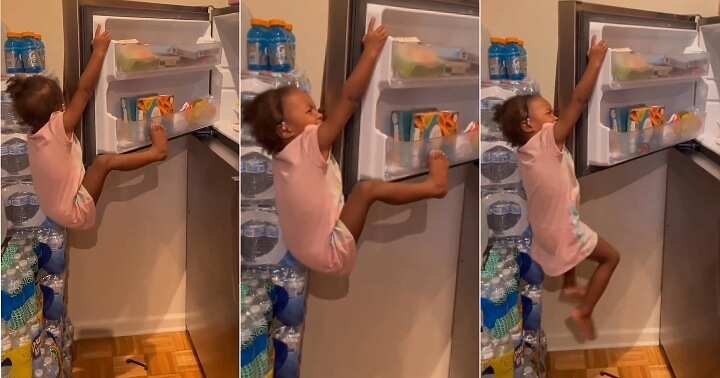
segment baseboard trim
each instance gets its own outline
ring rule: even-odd
[[[87,321],[78,321],[72,319],[75,330],[75,339],[84,339],[106,337],[113,337],[170,332],[177,332],[186,330],[186,317],[185,313],[177,313],[159,316],[155,316],[138,318],[118,318]]]
[[[557,351],[612,348],[642,346],[655,346],[659,345],[659,328],[654,328],[617,330],[598,332],[596,340],[581,343],[576,340],[572,333],[552,334],[554,335],[547,334],[548,351]]]

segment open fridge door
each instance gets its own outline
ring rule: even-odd
[[[216,130],[226,137],[237,142],[239,138],[239,46],[240,40],[239,35],[240,21],[239,8],[237,6],[213,10],[213,38],[221,43],[222,51],[220,64],[217,68],[221,76],[221,91],[219,113],[219,121],[213,126]]]
[[[478,34],[467,31],[479,29],[479,17],[473,9],[455,4],[424,4],[419,2],[405,7],[368,2],[356,16],[358,20],[352,33],[364,34],[372,16],[389,31],[390,36],[382,52],[359,111],[353,119],[354,126],[346,130],[343,161],[347,188],[351,188],[356,180],[367,179],[399,180],[427,172],[426,156],[431,148],[440,148],[447,154],[452,166],[477,159],[479,150],[478,127],[466,131],[468,125],[479,120],[478,103],[479,99]],[[352,61],[359,58],[360,39],[353,38],[353,44],[350,48]],[[334,80],[333,75],[326,74],[326,80]],[[415,114],[425,112],[422,118]]]
[[[697,141],[704,147],[720,156],[720,45],[720,17],[709,18],[701,19],[700,34],[700,42],[701,48],[705,49],[709,57],[710,69],[707,76],[703,78],[703,88],[706,99],[704,110],[706,115],[705,128],[702,134],[698,136]]]
[[[699,43],[697,17],[592,4],[579,1],[559,1],[559,29],[558,64],[556,94],[556,106],[561,114],[571,99],[572,93],[587,67],[587,52],[593,37],[602,38],[610,47],[586,111],[580,119],[567,143],[576,163],[576,174],[580,177],[699,137],[705,131],[706,95],[703,91],[704,78],[709,72],[709,55]]]
[[[210,8],[102,0],[78,0],[77,5],[77,20],[70,13],[72,8],[67,6],[66,28],[79,30],[77,44],[80,49],[80,57],[69,62],[81,73],[86,67],[92,52],[92,41],[96,27],[100,26],[111,33],[112,41],[105,59],[96,91],[83,116],[82,137],[85,163],[90,163],[97,154],[127,152],[150,145],[149,130],[151,123],[161,123],[170,139],[216,123],[220,117],[219,107],[222,95],[223,76],[218,70],[221,60],[222,45],[212,31]],[[76,43],[66,35],[66,42]]]

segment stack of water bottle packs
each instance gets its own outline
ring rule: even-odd
[[[3,241],[1,262],[2,294],[2,377],[69,377],[71,370],[71,350],[73,330],[65,310],[66,250],[66,232],[46,217],[40,209],[39,202],[33,187],[27,152],[27,128],[19,124],[8,95],[2,91],[2,143],[0,150],[2,165]]]
[[[485,217],[490,232],[488,249],[483,253],[481,277],[481,346],[482,376],[500,378],[532,378],[545,377],[546,340],[540,324],[542,310],[541,303],[541,286],[544,276],[542,270],[530,257],[529,252],[532,236],[527,217],[526,195],[523,189],[517,165],[516,151],[504,140],[499,125],[492,121],[495,107],[514,95],[537,93],[537,86],[531,81],[483,82],[481,105],[481,190],[483,209],[481,216]]]
[[[242,269],[241,294],[241,378],[264,378],[268,377],[285,378],[299,378],[300,348],[305,309],[307,273],[301,266],[262,265]]]

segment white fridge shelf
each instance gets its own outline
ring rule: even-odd
[[[405,89],[424,88],[446,88],[470,86],[479,87],[479,76],[475,75],[476,76],[452,76],[432,78],[405,79],[399,78],[392,78],[388,81],[384,81],[380,83],[381,88]]]
[[[614,164],[647,154],[681,143],[694,139],[702,133],[705,116],[705,113],[695,113],[695,116],[658,127],[653,127],[646,129],[627,132],[621,132],[603,127],[604,132],[608,133],[610,165]]]
[[[114,41],[110,49],[114,56],[109,58],[110,62],[115,62],[114,67],[109,67],[109,74],[116,80],[138,79],[183,73],[187,73],[210,70],[220,63],[221,49],[219,42],[211,42],[188,45],[157,45],[137,43],[126,43]]]
[[[477,160],[479,155],[479,132],[475,131],[470,133],[454,135],[417,142],[403,142],[395,141],[390,138],[386,138],[386,165],[385,180],[391,180],[418,175],[428,171],[427,160],[431,149],[439,149],[445,152],[452,166]]]
[[[125,121],[109,114],[108,113],[107,117],[114,120],[117,143],[117,153],[123,153],[147,146],[151,144],[150,133],[150,125],[156,123],[161,124],[165,129],[167,137],[170,138],[188,133],[195,130],[213,125],[219,119],[218,100],[212,98],[199,105],[203,108],[195,108],[195,110],[178,111],[170,117],[159,117],[151,119],[139,121]]]

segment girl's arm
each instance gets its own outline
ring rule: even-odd
[[[375,20],[373,17],[370,22],[367,33],[363,40],[364,46],[364,50],[357,65],[344,85],[337,105],[329,114],[327,118],[318,129],[318,139],[320,150],[324,153],[330,151],[335,141],[352,115],[366,90],[378,58],[388,36],[383,26],[379,26],[376,30],[374,27]]]
[[[567,137],[575,126],[579,118],[590,99],[608,48],[606,42],[601,40],[596,43],[594,35],[589,52],[589,63],[579,83],[573,93],[570,103],[560,117],[554,129],[554,137],[556,142],[560,147],[564,144]]]
[[[69,105],[64,113],[63,119],[65,132],[71,137],[82,116],[84,110],[96,87],[105,56],[107,52],[111,38],[108,31],[101,32],[101,28],[98,24],[93,42],[93,51],[88,64],[79,81],[78,87],[73,95]]]

